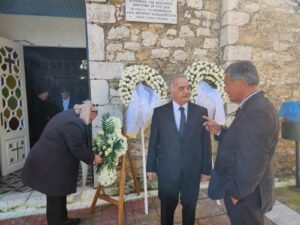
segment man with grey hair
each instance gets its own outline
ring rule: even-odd
[[[209,132],[201,125],[204,123],[203,115],[207,115],[207,109],[189,102],[191,89],[189,82],[184,76],[178,75],[170,82],[170,91],[172,98],[171,102],[154,109],[152,120],[147,162],[147,177],[151,180],[158,176],[158,192],[161,203],[161,225],[174,225],[174,213],[178,202],[179,194],[182,206],[182,225],[195,225],[195,212],[199,191],[200,179],[207,179],[211,172],[211,149]]]
[[[214,121],[207,117],[204,126],[212,132],[216,134],[216,138],[219,142],[216,160],[209,186],[208,194],[211,199],[219,199],[224,198],[225,205],[232,225],[264,225],[264,213],[272,209],[273,201],[272,197],[273,187],[273,175],[271,166],[271,162],[278,139],[278,134],[279,128],[277,114],[275,109],[268,99],[264,97],[264,93],[258,90],[259,77],[255,66],[249,61],[238,61],[228,66],[225,72],[225,90],[228,94],[231,101],[239,105],[233,121],[230,126],[226,128],[219,125]]]

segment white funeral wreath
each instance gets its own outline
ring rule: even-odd
[[[128,106],[134,90],[136,86],[139,82],[143,82],[156,92],[161,98],[162,102],[166,102],[167,100],[167,86],[163,78],[158,72],[158,71],[154,69],[147,65],[134,65],[128,67],[123,71],[121,81],[120,79],[119,86],[119,93],[122,103],[126,106]]]
[[[187,68],[187,69],[184,73],[189,81],[192,87],[191,100],[194,103],[196,99],[198,94],[197,91],[200,81],[204,80],[205,81],[216,88],[219,92],[224,102],[228,102],[228,97],[224,89],[225,86],[224,81],[224,70],[219,66],[214,63],[210,62],[197,61]]]

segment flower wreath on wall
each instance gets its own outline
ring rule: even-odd
[[[127,149],[127,139],[123,136],[121,132],[121,128],[122,124],[120,119],[116,117],[112,117],[109,113],[102,114],[102,130],[99,131],[97,135],[93,137],[93,150],[95,154],[99,154],[102,158],[102,163],[96,166],[96,172],[98,176],[98,180],[101,185],[106,187],[112,185],[116,181],[117,177],[117,172],[116,168],[119,162],[119,158],[126,153]]]
[[[197,90],[199,85],[200,81],[205,81],[210,85],[218,90],[224,102],[228,102],[228,97],[224,89],[225,86],[224,81],[224,70],[220,67],[214,63],[209,62],[197,61],[187,68],[187,69],[184,73],[187,77],[192,87],[191,97],[191,101],[195,102],[196,99],[198,94]]]
[[[158,71],[154,69],[147,65],[135,65],[127,67],[124,71],[123,70],[121,81],[120,79],[119,86],[119,93],[121,100],[124,105],[128,107],[130,101],[133,93],[137,84],[141,82],[144,83],[154,90],[154,92],[158,94],[161,98],[163,102],[167,102],[167,86],[163,78],[158,72]]]

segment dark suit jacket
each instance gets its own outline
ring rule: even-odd
[[[208,192],[209,196],[213,199],[222,199],[227,193],[240,201],[242,199],[251,193],[258,187],[260,192],[263,212],[265,212],[271,209],[273,204],[272,194],[273,188],[273,177],[271,165],[271,161],[278,139],[278,134],[279,128],[277,114],[272,104],[264,97],[261,91],[248,99],[239,111],[236,116],[230,127],[221,131],[216,161],[215,166],[213,170]]]
[[[37,141],[42,133],[42,132],[48,121],[48,114],[46,104],[46,102],[43,102],[38,96],[34,96],[32,107],[29,108],[30,112],[29,117],[31,125],[32,137],[31,142],[34,143]]]
[[[94,155],[90,149],[88,149],[87,125],[75,114],[74,110],[69,110],[60,113],[55,116],[49,121],[37,143],[33,147],[29,153],[22,171],[22,175],[23,183],[38,191],[50,196],[65,196],[68,194],[76,192],[78,171],[79,169],[79,160],[83,161],[88,164],[93,163]]]
[[[77,99],[75,97],[71,96],[70,95],[70,100],[69,102],[68,109],[72,109],[74,106],[74,105],[79,103]],[[61,97],[57,100],[57,104],[59,112],[62,112],[64,110],[63,105],[63,99]]]
[[[211,172],[211,149],[210,136],[209,134],[202,125],[204,123],[202,116],[207,114],[207,109],[189,102],[188,105],[187,128],[183,138],[181,138],[177,129],[173,112],[173,105],[172,102],[157,108],[155,108],[152,119],[151,131],[148,151],[147,166],[147,172],[157,172],[158,178],[167,181],[178,181],[181,171],[183,171],[185,177],[196,182],[200,181],[201,174],[209,175]]]

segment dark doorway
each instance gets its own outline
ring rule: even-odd
[[[89,86],[87,73],[86,69],[82,68],[82,60],[86,60],[86,49],[80,48],[70,48],[36,47],[24,47],[24,57],[25,67],[26,83],[28,107],[28,111],[30,116],[33,108],[34,100],[37,94],[37,89],[41,86],[49,91],[49,99],[46,103],[47,113],[49,119],[57,113],[57,103],[60,96],[60,88],[63,87],[67,88],[72,96],[76,99],[77,103],[80,103],[84,100],[89,98]],[[29,128],[32,130],[32,120],[29,116]],[[30,132],[31,146],[35,140],[32,140],[32,131]]]

